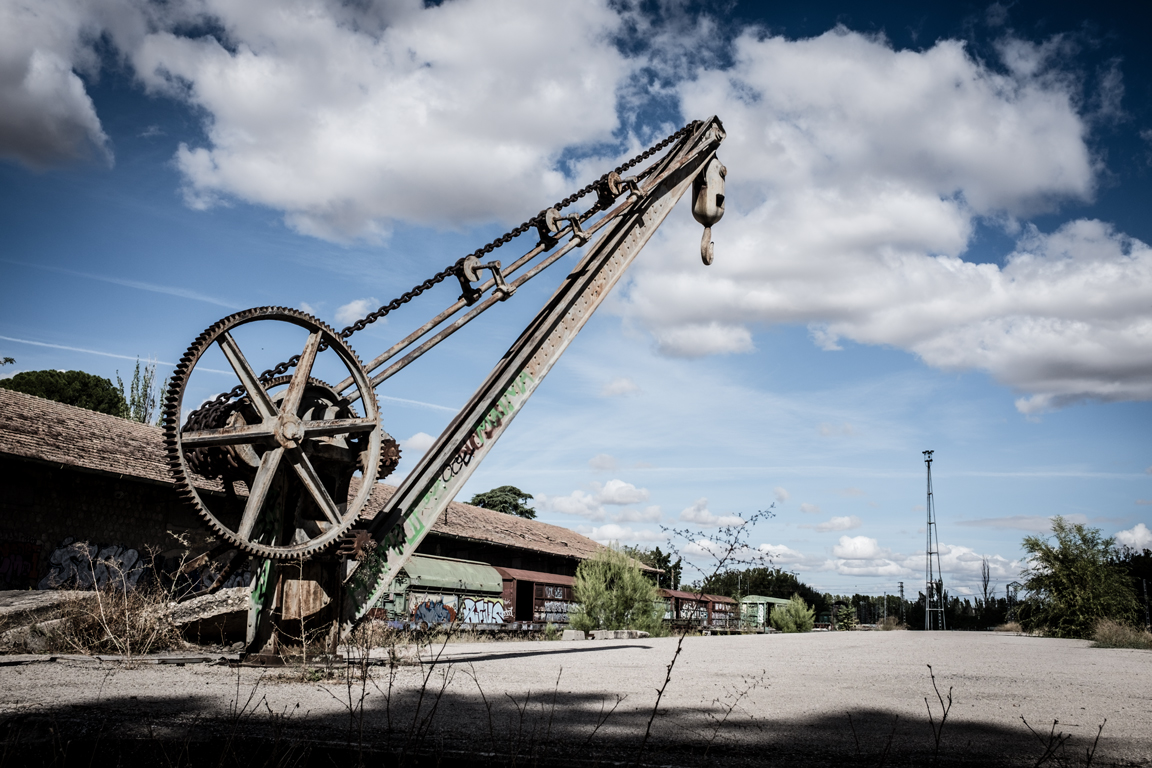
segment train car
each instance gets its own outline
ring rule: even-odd
[[[511,607],[505,603],[503,581],[500,573],[486,563],[424,555],[413,555],[377,605],[373,615],[401,629],[457,624],[476,629],[501,629],[510,621]]]
[[[565,627],[569,622],[569,612],[575,605],[573,591],[574,577],[564,575],[496,566],[495,570],[499,573],[503,581],[503,595],[506,606],[510,606],[508,621],[537,625],[542,628],[549,623]]]
[[[686,626],[703,629],[726,629],[738,627],[739,622],[736,601],[730,597],[706,594],[702,594],[661,588],[659,592],[664,608],[664,621],[674,627]]]
[[[770,626],[770,619],[771,611],[777,606],[787,604],[789,600],[758,595],[749,595],[741,598],[740,605],[740,618],[741,627],[757,632],[766,631]]]

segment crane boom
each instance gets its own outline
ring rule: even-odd
[[[346,575],[343,615],[345,627],[358,622],[375,605],[451,501],[581,329],[610,292],[682,196],[695,185],[694,215],[708,227],[723,214],[723,169],[714,155],[725,134],[719,119],[713,116],[680,142],[661,160],[657,169],[636,189],[628,200],[604,218],[614,218],[512,346],[367,527],[378,539],[384,556],[361,562],[352,561]],[[712,260],[707,231],[702,249],[707,264]],[[583,235],[574,229],[573,238]]]

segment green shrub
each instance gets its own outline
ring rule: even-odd
[[[1052,524],[1053,540],[1030,535],[1023,540],[1023,549],[1032,556],[1029,568],[1023,572],[1028,598],[1020,608],[1020,623],[1027,632],[1041,631],[1055,637],[1089,638],[1099,619],[1109,619],[1120,624],[1135,625],[1139,607],[1127,573],[1115,563],[1114,540],[1101,536],[1100,530],[1069,522],[1057,515]]]
[[[635,629],[655,635],[663,634],[662,608],[658,602],[657,588],[644,576],[637,564],[622,551],[613,547],[605,547],[595,557],[584,561],[578,566],[573,587],[575,600],[579,604],[569,615],[571,628],[587,632],[600,629]]]
[[[794,594],[788,604],[774,607],[770,615],[770,621],[773,627],[782,632],[788,633],[805,632],[811,631],[814,625],[815,610],[810,608],[798,594]]]

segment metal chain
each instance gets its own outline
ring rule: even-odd
[[[464,262],[469,258],[479,258],[504,245],[543,222],[546,211],[542,210],[539,214],[457,261],[376,310],[341,330],[339,336],[346,339],[407,303],[459,271]],[[701,121],[692,121],[676,132],[614,169],[614,173],[621,175],[697,128]],[[189,420],[206,426],[214,414],[231,401],[245,395],[246,389],[242,383],[226,393],[221,394],[192,413]],[[607,184],[610,173],[606,173],[598,179],[552,206],[557,210],[561,210],[583,198],[598,188]],[[259,379],[263,385],[285,373],[300,362],[300,354],[291,358],[260,374]],[[643,179],[653,171],[652,167],[639,174]],[[328,349],[328,342],[322,342],[317,352]]]

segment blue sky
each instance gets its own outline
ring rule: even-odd
[[[981,557],[989,556],[999,590],[1019,573],[1022,538],[1061,513],[1134,545],[1152,546],[1152,249],[1152,83],[1147,18],[1118,4],[959,4],[926,13],[918,4],[805,4],[803,12],[752,3],[414,3],[371,4],[1,0],[0,10],[0,354],[18,360],[3,373],[49,368],[129,375],[137,356],[157,360],[162,374],[201,330],[236,309],[273,304],[302,308],[337,326],[400,293],[691,119],[717,113],[727,126],[728,214],[714,229],[716,264],[699,265],[699,229],[682,203],[460,495],[511,483],[535,495],[540,518],[607,541],[665,545],[663,525],[699,532],[774,504],[774,516],[749,532],[749,542],[816,587],[837,592],[892,593],[901,580],[912,594],[924,578],[924,449],[935,449],[934,480],[946,584],[960,594],[976,587]],[[386,427],[405,446],[402,474],[463,403],[562,277],[544,276],[379,389]],[[367,360],[457,297],[447,283],[351,340]],[[204,373],[195,395],[213,395],[212,373]],[[680,542],[688,555],[706,564],[701,544]],[[268,346],[268,363],[295,353]]]

